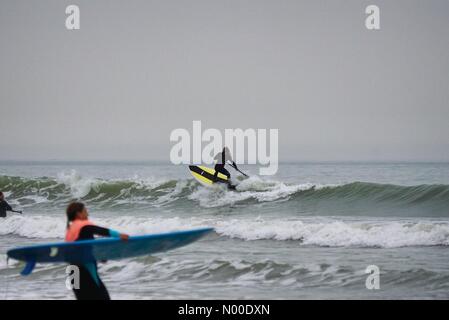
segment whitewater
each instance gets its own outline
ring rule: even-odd
[[[181,230],[200,227],[213,227],[216,231],[201,241],[184,248],[154,256],[107,262],[99,267],[113,299],[222,298],[283,298],[287,299],[356,298],[382,299],[399,298],[449,298],[449,163],[282,163],[276,176],[260,177],[252,166],[241,167],[252,176],[246,180],[233,171],[233,180],[238,184],[236,192],[223,187],[206,188],[196,183],[185,167],[162,163],[74,162],[2,162],[0,166],[0,187],[10,204],[25,211],[23,215],[11,214],[0,220],[0,279],[3,283],[0,299],[73,299],[72,293],[65,289],[65,274],[63,265],[40,265],[30,278],[19,277],[20,263],[6,260],[5,251],[15,246],[63,240],[66,222],[63,211],[71,200],[81,200],[87,204],[92,220],[98,224],[134,235]],[[381,271],[381,289],[377,291],[367,290],[365,286],[367,265],[378,265]]]

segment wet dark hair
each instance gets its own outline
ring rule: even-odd
[[[69,204],[66,210],[67,220],[67,228],[69,228],[70,222],[74,221],[78,213],[83,211],[85,209],[85,205],[83,203],[79,202],[73,202]]]
[[[3,192],[0,191],[0,196],[3,196]]]

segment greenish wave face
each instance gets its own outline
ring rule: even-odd
[[[63,209],[70,201],[79,200],[86,202],[91,208],[115,211],[124,209],[143,210],[150,208],[169,209],[186,209],[200,212],[205,210],[220,211],[220,208],[234,207],[237,213],[260,213],[277,211],[280,215],[284,212],[293,212],[299,215],[311,215],[400,216],[449,217],[449,185],[437,184],[425,184],[413,186],[359,182],[337,185],[291,184],[257,178],[243,181],[239,184],[236,191],[230,191],[218,186],[214,188],[206,188],[198,184],[192,179],[171,179],[155,181],[144,181],[136,179],[81,179],[77,181],[66,181],[56,178],[43,177],[39,178],[28,178],[13,176],[0,176],[0,189],[5,192],[10,202],[32,210],[44,210],[49,207]]]

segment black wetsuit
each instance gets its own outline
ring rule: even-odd
[[[226,169],[224,164],[216,164],[214,168],[215,170],[214,177],[214,181],[218,181],[217,180],[218,173],[221,173],[227,176],[228,179],[230,179],[231,175],[227,169]]]
[[[80,284],[79,289],[73,289],[77,300],[110,300],[109,294],[98,274],[97,269],[97,262],[80,265],[75,265],[79,268],[80,274]],[[74,241],[87,240],[93,240],[95,235],[109,237],[111,234],[111,230],[93,225],[87,225],[81,228],[78,238]]]
[[[214,176],[214,181],[218,181],[217,180],[218,173],[221,173],[227,176],[228,180],[230,179],[231,175],[227,169],[225,168],[226,160],[225,154],[224,150],[221,154],[221,161],[218,161],[214,168],[215,171]]]
[[[3,200],[1,201],[0,202],[0,217],[6,217],[6,211],[12,211],[12,209],[10,205],[4,200]]]

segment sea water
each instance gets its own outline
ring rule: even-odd
[[[74,299],[73,293],[65,287],[65,266],[61,264],[38,265],[32,275],[25,277],[18,275],[23,265],[15,260],[6,261],[6,250],[18,246],[62,240],[65,232],[65,208],[70,201],[79,200],[86,203],[92,220],[99,225],[135,235],[213,226],[216,232],[191,245],[160,254],[98,264],[99,272],[113,299],[401,299],[406,298],[449,299],[449,163],[280,163],[277,175],[260,177],[255,166],[242,166],[242,170],[251,176],[245,180],[234,170],[232,180],[238,184],[236,192],[222,186],[210,189],[200,185],[191,176],[187,166],[148,162],[0,162],[0,189],[13,207],[24,211],[23,215],[9,213],[7,218],[0,220],[0,299]],[[366,267],[376,265],[380,271],[380,289],[369,290],[366,286]]]

